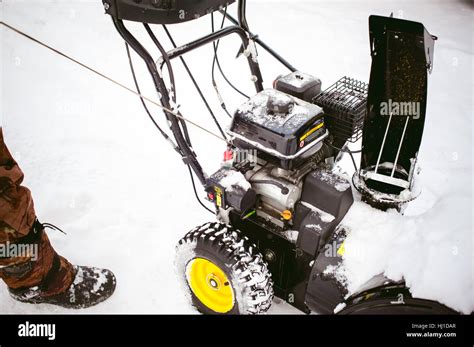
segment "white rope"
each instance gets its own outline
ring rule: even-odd
[[[0,24],[4,25],[7,28],[35,42],[59,55],[90,71],[103,78],[132,93],[136,95],[153,104],[163,110],[190,124],[211,135],[227,143],[225,139],[202,126],[165,107],[160,103],[149,98],[126,86],[102,73],[101,73],[94,69],[75,59],[56,49],[29,35],[14,27],[0,20]]]

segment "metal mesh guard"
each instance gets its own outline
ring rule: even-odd
[[[325,113],[325,119],[328,130],[334,137],[351,142],[355,142],[361,138],[367,102],[368,88],[368,84],[345,76],[315,97],[313,102],[324,109]]]

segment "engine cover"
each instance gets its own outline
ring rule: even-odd
[[[234,116],[229,132],[232,137],[235,146],[246,149],[256,149],[261,157],[278,165],[285,169],[291,169],[321,149],[322,141],[328,134],[325,126],[322,109],[318,106],[304,101],[285,93],[272,89],[266,89],[250,99],[237,110]]]
[[[319,169],[308,174],[305,178],[301,197],[301,201],[296,205],[294,228],[299,230],[297,244],[305,253],[316,255],[321,247],[326,243],[328,239],[344,217],[353,203],[353,197],[350,182],[345,178],[333,172]]]

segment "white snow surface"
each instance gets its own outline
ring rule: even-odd
[[[235,186],[239,187],[245,191],[249,190],[251,187],[250,183],[246,180],[245,176],[240,172],[235,170],[228,170],[225,175],[219,182],[222,186],[222,187],[226,188],[230,191],[232,191],[232,188]]]
[[[58,225],[69,234],[48,232],[56,249],[73,263],[111,268],[117,276],[117,289],[112,298],[82,313],[196,313],[179,287],[173,268],[175,244],[188,230],[214,218],[198,206],[194,198],[186,167],[153,127],[136,96],[126,91],[1,26],[1,118],[6,142],[25,173],[24,184],[32,190],[39,219]],[[288,1],[251,1],[248,5],[248,19],[252,30],[301,70],[322,79],[323,89],[345,75],[368,82],[370,67],[367,18],[371,14],[390,15],[423,22],[431,33],[437,35],[433,73],[429,76],[428,111],[420,155],[422,194],[407,207],[404,216],[392,211],[385,213],[375,210],[357,199],[343,222],[349,229],[343,270],[351,292],[376,274],[383,273],[391,279],[404,278],[415,296],[438,300],[465,314],[474,310],[472,212],[472,32],[473,6],[469,1],[359,1]],[[133,88],[123,42],[103,9],[100,1],[84,0],[63,1],[41,0],[23,1],[3,0],[0,4],[2,20],[16,27]],[[180,65],[176,60],[177,98],[183,115],[217,133],[216,129]],[[235,36],[220,43],[220,60],[230,79],[249,94],[253,92],[245,58],[233,59],[241,44]],[[227,122],[210,82],[212,48],[208,46],[186,56],[189,66],[195,73],[220,121]],[[194,148],[209,175],[218,169],[225,144],[190,125]],[[72,311],[47,305],[26,305],[11,300],[3,282],[0,286],[0,313],[59,313]],[[169,27],[179,45],[209,32],[211,19],[207,16],[195,21]],[[287,73],[284,67],[259,48],[265,87],[269,87],[276,76]],[[145,96],[157,99],[145,67],[134,53],[135,68]],[[220,90],[229,110],[234,110],[246,100],[233,92],[219,77]],[[139,23],[127,23],[128,27],[142,39],[151,52],[157,52]],[[269,313],[298,313],[295,309],[277,299]],[[149,106],[161,126],[168,128],[159,109]],[[348,174],[352,173],[350,158],[345,156],[342,163]],[[164,37],[167,50],[171,48]]]

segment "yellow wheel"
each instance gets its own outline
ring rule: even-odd
[[[269,270],[262,256],[251,242],[237,230],[227,225],[220,223],[207,223],[188,232],[179,242],[176,248],[176,271],[193,305],[201,312],[207,314],[256,314],[266,312],[272,303],[273,295],[273,284]]]
[[[192,291],[203,304],[213,311],[219,313],[227,313],[234,307],[234,295],[232,286],[227,276],[222,269],[211,261],[203,258],[195,258],[187,265],[189,266],[188,275],[188,282]]]

